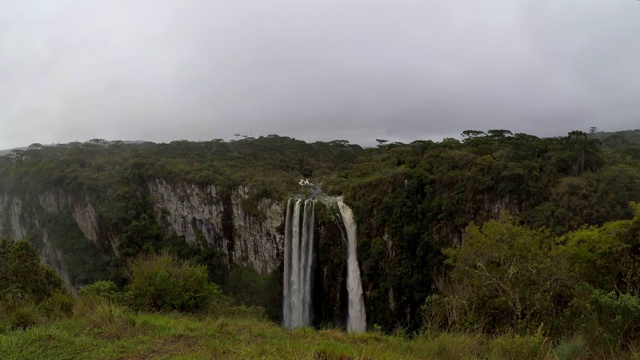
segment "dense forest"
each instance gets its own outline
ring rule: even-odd
[[[358,226],[358,249],[369,327],[390,331],[394,329],[529,334],[540,332],[555,338],[579,333],[591,342],[622,348],[632,346],[640,334],[640,208],[640,148],[640,130],[608,133],[573,131],[562,137],[544,138],[502,130],[466,130],[460,140],[449,138],[438,142],[418,140],[408,144],[379,141],[376,148],[363,148],[343,140],[310,143],[275,135],[227,142],[219,139],[204,142],[134,143],[96,139],[87,142],[44,146],[38,143],[0,158],[1,235],[13,238],[8,198],[21,198],[20,223],[26,224],[24,234],[40,254],[48,250],[39,227],[44,223],[55,248],[67,255],[65,266],[75,287],[107,279],[120,286],[126,284],[124,265],[141,254],[167,251],[206,267],[210,279],[240,303],[263,306],[272,319],[279,320],[282,266],[266,274],[244,263],[226,257],[218,247],[187,241],[158,220],[149,191],[149,182],[160,179],[168,184],[189,184],[197,188],[215,185],[223,203],[238,186],[249,191],[241,204],[246,213],[259,219],[265,217],[256,207],[263,198],[283,202],[299,193],[341,196],[353,208]],[[89,241],[70,216],[45,212],[37,207],[43,193],[57,190],[73,198],[86,198],[94,206],[99,223],[95,243]],[[303,177],[316,185],[310,190],[297,183]]]

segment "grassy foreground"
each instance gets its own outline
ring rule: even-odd
[[[17,359],[444,359],[640,359],[637,353],[604,353],[590,352],[583,340],[575,339],[553,344],[540,334],[526,337],[506,336],[489,339],[481,335],[443,333],[418,335],[410,338],[402,335],[391,336],[376,332],[349,334],[337,329],[315,330],[310,328],[286,330],[274,323],[263,319],[257,312],[242,307],[221,316],[196,316],[179,313],[155,313],[135,312],[111,302],[99,301],[83,312],[19,330],[0,327],[0,360]]]
[[[568,360],[591,359],[640,359],[640,339],[629,335],[624,343],[621,336],[615,337],[603,329],[617,329],[616,325],[625,325],[616,333],[621,334],[635,321],[633,317],[616,316],[609,328],[605,327],[608,317],[591,319],[591,331],[575,332],[559,338],[549,339],[542,325],[521,334],[509,333],[500,335],[453,333],[439,331],[437,326],[425,326],[426,331],[408,336],[399,330],[393,336],[374,331],[358,334],[349,334],[337,329],[306,329],[286,330],[266,319],[264,308],[235,306],[232,299],[222,294],[215,284],[209,283],[206,268],[174,258],[166,254],[142,256],[128,265],[129,283],[121,292],[113,282],[103,281],[88,285],[72,294],[62,287],[62,281],[38,263],[35,249],[28,242],[2,243],[9,261],[3,261],[5,285],[0,284],[0,360],[21,359],[323,359],[331,360],[360,359],[485,359],[519,359]],[[621,314],[637,314],[637,302],[605,297],[617,309],[632,309]]]
[[[462,358],[464,354],[472,354],[479,350],[479,339],[472,336],[409,340],[396,336],[387,336],[377,333],[349,334],[339,330],[320,330],[306,329],[286,330],[271,322],[249,315],[237,315],[215,318],[201,318],[184,314],[132,313],[118,306],[107,304],[94,313],[66,318],[21,330],[5,330],[0,336],[0,359],[239,359],[387,359]]]

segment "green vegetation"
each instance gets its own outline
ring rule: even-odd
[[[463,358],[631,358],[640,348],[640,214],[635,202],[640,202],[640,144],[637,130],[612,134],[571,131],[567,136],[544,139],[499,129],[462,132],[463,140],[420,141],[404,144],[378,139],[378,146],[367,150],[343,141],[308,143],[275,135],[229,142],[220,141],[129,144],[99,141],[53,146],[34,146],[0,159],[0,194],[6,197],[0,223],[5,236],[12,236],[8,206],[20,207],[24,224],[40,223],[23,230],[39,252],[58,250],[74,286],[87,285],[75,300],[59,288],[43,290],[18,289],[33,299],[14,307],[16,296],[4,294],[5,307],[13,301],[12,310],[1,316],[3,349],[32,331],[63,331],[47,337],[100,343],[100,327],[114,327],[123,335],[112,357],[202,357],[200,346],[220,357],[363,358]],[[233,241],[234,223],[228,205],[234,190],[245,185],[250,193],[242,203],[243,212],[263,222],[264,216],[257,207],[261,199],[281,201],[302,190],[296,183],[302,177],[310,177],[330,195],[342,195],[355,213],[359,232],[358,250],[369,325],[376,332],[350,336],[331,330],[287,332],[267,321],[246,316],[243,306],[259,306],[272,322],[280,318],[281,269],[262,275],[242,262],[235,264],[222,249],[207,243],[188,244],[156,218],[148,184],[157,180],[203,188],[214,184],[225,216],[222,237]],[[318,206],[318,235],[325,242],[318,248],[319,272],[315,277],[322,288],[316,310],[318,327],[335,326],[340,320],[341,237],[329,210]],[[46,193],[93,204],[98,217],[97,246],[85,237],[71,215],[70,200],[57,212],[46,210],[41,196]],[[177,329],[193,326],[207,334],[218,334],[235,349],[194,332],[183,338],[192,346],[153,354],[149,343],[176,344],[142,325],[174,322]],[[236,333],[252,325],[266,333],[251,339]],[[271,350],[261,353],[252,345],[239,349],[239,339]],[[153,264],[145,256],[166,251],[177,257],[153,257]],[[148,311],[179,311],[182,315],[156,314]],[[14,194],[22,200],[21,204],[9,203]],[[216,332],[221,323],[232,332]],[[118,243],[118,257],[113,250],[114,240]]]
[[[300,188],[296,184],[301,177],[321,178],[348,170],[357,157],[365,152],[362,148],[342,140],[309,144],[292,138],[271,135],[228,142],[217,139],[203,142],[174,141],[167,144],[142,143],[132,144],[94,139],[88,142],[43,146],[35,143],[26,150],[15,150],[8,156],[0,156],[0,195],[8,197],[15,196],[21,199],[21,222],[34,225],[26,228],[26,236],[41,252],[45,247],[44,238],[48,239],[52,247],[60,252],[58,258],[60,267],[66,267],[71,283],[77,287],[101,280],[110,279],[119,284],[123,283],[122,265],[142,253],[160,251],[164,249],[192,258],[209,267],[210,274],[216,273],[216,281],[225,287],[228,274],[220,254],[221,249],[208,247],[204,244],[190,245],[167,229],[167,224],[157,222],[148,185],[158,179],[172,185],[185,184],[204,187],[214,184],[217,189],[217,198],[208,201],[220,201],[228,218],[231,192],[241,186],[246,186],[250,193],[242,205],[246,212],[259,220],[263,214],[255,207],[262,198],[281,199]],[[94,207],[98,221],[96,230],[97,246],[84,236],[71,214],[73,204],[86,201]],[[0,236],[12,237],[10,211],[0,208]],[[43,194],[58,201],[59,209],[53,211],[43,210]],[[227,218],[224,236],[231,238],[234,224]],[[118,241],[118,258],[114,259],[113,241]],[[10,206],[0,201],[0,207]]]
[[[38,304],[44,301],[51,296],[57,291],[62,291],[63,287],[62,280],[55,271],[41,264],[34,248],[32,244],[26,241],[10,242],[3,238],[0,242],[0,300],[9,298],[13,298]]]
[[[507,219],[486,222],[481,228],[473,224],[467,227],[464,245],[445,250],[449,272],[437,282],[439,294],[430,295],[423,306],[422,311],[425,326],[432,331],[460,331],[490,334],[510,333],[524,335],[540,332],[554,339],[575,336],[571,342],[563,341],[563,351],[569,352],[571,347],[589,347],[606,358],[606,352],[636,349],[640,335],[640,284],[638,280],[640,237],[640,207],[632,203],[637,215],[633,219],[607,223],[600,227],[584,228],[556,238],[546,230],[532,230],[512,223]]]
[[[52,292],[40,286],[27,291],[23,286],[21,294],[40,294],[36,296],[3,297],[0,302],[4,316],[0,317],[0,358],[5,359],[93,359],[116,358],[120,359],[157,358],[203,359],[208,358],[235,359],[259,358],[312,359],[560,359],[637,358],[640,305],[638,297],[605,292],[584,284],[574,289],[581,293],[573,299],[560,321],[574,326],[571,337],[555,338],[541,322],[537,328],[524,331],[517,324],[532,324],[531,318],[547,315],[530,311],[534,302],[547,301],[545,294],[532,300],[506,297],[484,305],[474,302],[474,292],[484,292],[472,281],[460,285],[458,291],[439,301],[428,301],[425,307],[448,302],[450,296],[458,296],[457,304],[466,303],[467,308],[447,308],[451,312],[459,312],[462,317],[447,321],[452,326],[445,332],[434,324],[438,309],[425,312],[425,325],[421,331],[408,334],[399,329],[393,334],[385,334],[377,330],[359,334],[347,334],[340,330],[305,328],[288,331],[265,319],[264,309],[233,306],[208,280],[205,268],[164,254],[141,257],[126,266],[130,282],[121,292],[113,282],[103,281],[82,287],[74,298],[57,288]],[[468,230],[470,240],[467,244],[452,250],[450,255],[454,268],[450,275],[455,278],[457,269],[475,267],[480,277],[487,276],[498,281],[513,294],[525,291],[531,279],[521,278],[523,285],[508,280],[504,275],[518,273],[513,267],[501,270],[497,262],[511,259],[510,255],[526,256],[531,249],[542,249],[529,257],[535,259],[548,250],[548,246],[539,246],[545,235],[503,222],[489,222],[481,228],[472,225]],[[12,270],[12,277],[3,277],[7,288],[16,289],[23,284],[40,284],[50,276],[46,270],[29,274]],[[483,313],[467,311],[480,306],[491,308],[503,307],[506,317],[487,311],[485,318],[493,321],[473,320],[487,327],[478,331],[464,332],[465,316],[483,317]],[[2,245],[6,255],[7,248],[20,252],[25,263],[43,270],[31,245],[25,241]],[[500,317],[508,321],[507,328],[492,335],[485,332],[488,327],[501,323]],[[470,265],[469,258],[492,254],[496,255],[483,261],[491,266]],[[491,239],[507,242],[514,238],[514,248],[505,247],[500,242],[490,250],[483,249]],[[522,313],[529,314],[519,319],[512,305],[519,301],[524,304]],[[619,226],[634,226],[635,219]],[[534,263],[525,263],[519,269],[530,268]],[[488,292],[499,291],[498,287],[489,287]],[[473,287],[465,292],[464,286]]]
[[[216,285],[209,282],[206,267],[191,264],[187,261],[180,261],[166,253],[162,255],[143,256],[130,263],[126,272],[129,279],[126,293],[128,302],[136,309],[163,311],[197,312],[215,303],[216,299],[220,297],[220,293]]]
[[[628,202],[640,200],[640,156],[634,155],[640,144],[630,142],[619,148],[606,147],[597,139],[583,132],[573,131],[564,137],[542,139],[526,134],[512,134],[508,130],[470,131],[463,132],[463,140],[446,139],[441,142],[417,141],[410,144],[389,144],[359,158],[341,182],[332,177],[329,182],[342,189],[346,202],[354,209],[359,229],[359,255],[370,323],[377,324],[387,331],[400,327],[416,330],[421,326],[420,311],[428,296],[441,293],[439,282],[450,269],[445,249],[466,243],[466,227],[473,222],[479,227],[508,211],[511,224],[522,229],[515,232],[531,232],[521,240],[544,238],[547,243],[553,243],[555,238],[591,226],[602,226],[606,223],[634,217]],[[541,268],[557,261],[554,254],[539,260]],[[616,263],[614,259],[601,259],[607,263]],[[531,289],[532,295],[540,289]]]
[[[0,357],[7,360],[20,359],[141,359],[332,359],[465,359],[474,359],[492,353],[491,359],[510,359],[505,354],[511,349],[510,355],[531,354],[508,346],[502,341],[461,334],[442,334],[435,336],[419,336],[411,339],[401,336],[390,336],[379,333],[347,334],[339,330],[315,330],[307,328],[289,331],[253,315],[247,316],[195,317],[180,314],[132,313],[114,304],[106,304],[104,309],[92,315],[76,316],[23,330],[0,335]],[[537,352],[550,355],[539,359],[557,359],[551,355],[551,348],[547,345],[546,349]]]

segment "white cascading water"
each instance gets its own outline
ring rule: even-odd
[[[361,332],[366,331],[366,317],[360,273],[357,257],[356,249],[357,241],[357,227],[354,219],[352,210],[347,205],[338,200],[338,206],[343,219],[344,225],[347,233],[348,245],[347,274],[348,306],[348,310],[347,331],[352,332]]]
[[[283,326],[290,329],[300,327],[311,326],[313,318],[312,299],[312,281],[314,229],[314,200],[290,200],[287,203],[287,207],[285,223],[285,251],[283,305]]]

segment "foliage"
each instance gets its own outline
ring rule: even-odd
[[[566,321],[577,331],[583,334],[590,343],[596,344],[601,347],[616,348],[629,345],[640,336],[640,298],[627,294],[619,294],[596,289],[588,285],[583,285],[576,288],[576,294],[565,315]]]
[[[64,291],[56,291],[47,299],[39,307],[50,317],[64,317],[69,315],[72,313],[75,300],[68,292]]]
[[[554,252],[552,239],[546,231],[536,231],[512,224],[505,219],[499,221],[490,221],[479,227],[473,224],[467,227],[463,245],[444,251],[448,256],[447,263],[452,267],[447,280],[443,280],[440,287],[444,297],[433,296],[425,303],[424,312],[430,313],[436,311],[435,315],[430,315],[432,321],[440,321],[444,325],[467,330],[477,330],[489,332],[533,330],[540,324],[550,324],[561,314],[563,302],[568,301],[568,290],[572,285],[572,280],[561,267],[565,261]]]
[[[461,334],[444,334],[434,339],[394,337],[377,333],[349,334],[333,329],[318,330],[308,329],[286,330],[274,323],[253,317],[200,318],[179,314],[143,313],[130,313],[125,316],[130,319],[120,325],[107,322],[104,328],[91,326],[88,317],[82,316],[58,321],[50,325],[35,326],[23,331],[13,331],[0,336],[0,358],[9,360],[30,358],[43,359],[47,358],[64,359],[84,358],[89,359],[122,358],[252,359],[258,358],[275,359],[353,358],[358,359],[424,359],[426,354],[443,354],[447,357],[435,355],[434,359],[471,359],[484,357],[485,353],[480,337]]]
[[[189,312],[199,312],[208,306],[220,296],[220,292],[215,284],[209,282],[207,272],[204,266],[195,265],[188,261],[177,259],[165,253],[160,255],[144,255],[129,263],[126,274],[130,282],[127,288],[126,298],[135,309],[143,309],[159,311],[168,311],[175,310]]]
[[[544,334],[541,327],[531,334],[523,335],[510,332],[499,336],[484,335],[479,333],[429,332],[420,334],[392,336],[376,331],[351,335],[335,329],[316,330],[309,328],[287,330],[274,323],[265,320],[262,312],[254,308],[231,308],[220,317],[200,317],[178,313],[135,312],[103,297],[93,297],[91,302],[84,303],[85,310],[67,318],[43,322],[36,308],[24,309],[17,315],[13,329],[0,329],[0,359],[46,358],[66,359],[81,358],[162,358],[181,357],[198,359],[213,358],[244,359],[248,358],[335,359],[348,358],[371,359],[557,359],[583,359],[590,355],[600,358],[635,358],[638,354],[630,350],[612,348],[606,353],[588,350],[592,344],[580,335],[555,342]]]
[[[601,354],[631,348],[640,334],[640,298],[638,294],[638,252],[640,228],[640,213],[636,204],[630,206],[636,214],[631,220],[609,222],[599,227],[584,228],[556,238],[546,230],[532,230],[505,220],[487,222],[481,227],[472,224],[467,227],[463,245],[445,250],[449,272],[438,284],[439,294],[428,296],[422,308],[424,327],[429,331],[448,330],[453,329],[497,334],[508,330],[518,336],[530,336],[535,328],[558,338],[573,334],[583,336],[588,346],[579,341],[579,336],[571,340],[564,340],[557,346],[557,353],[567,358],[580,358],[590,351]]]
[[[533,360],[543,360],[548,358],[550,353],[549,340],[538,331],[534,335],[524,336],[517,334],[509,334],[503,335],[491,340],[488,345],[489,351],[489,358],[493,359],[510,360],[530,359]]]
[[[363,286],[368,289],[367,307],[375,322],[391,329],[400,324],[413,327],[421,306],[432,293],[434,274],[446,272],[442,265],[441,248],[459,245],[463,240],[464,229],[472,222],[479,224],[498,218],[504,210],[512,214],[514,223],[535,229],[545,227],[554,235],[561,235],[585,226],[600,226],[609,221],[632,218],[633,214],[628,207],[628,202],[640,199],[640,162],[631,158],[613,156],[595,139],[579,131],[572,131],[564,137],[543,139],[502,129],[487,131],[470,130],[463,132],[463,142],[447,139],[441,142],[417,141],[410,144],[387,145],[359,158],[343,181],[331,177],[330,186],[341,186],[346,201],[354,210],[359,228],[359,251],[362,267]]]
[[[553,352],[558,360],[583,360],[587,359],[590,353],[588,344],[584,337],[580,335],[578,335],[572,338],[561,338],[555,346],[554,345]]]
[[[29,229],[28,234],[30,241],[38,246],[35,247],[40,251],[43,251],[44,244],[41,243],[43,237],[47,237],[50,241],[52,248],[56,249],[59,255],[54,257],[55,261],[60,261],[55,265],[59,268],[65,268],[70,282],[75,286],[80,286],[94,282],[105,277],[105,270],[109,269],[108,257],[103,254],[102,250],[96,247],[92,241],[86,238],[78,226],[73,217],[50,213],[41,213],[40,218],[43,223],[47,224],[45,234],[34,228]],[[82,257],[77,255],[82,253]]]
[[[567,234],[558,239],[559,243],[564,245],[559,250],[567,255],[566,259],[571,264],[574,274],[581,280],[599,288],[607,290],[612,290],[618,286],[620,263],[623,259],[628,246],[621,239],[621,234],[628,225],[628,221],[619,221],[605,224],[601,227],[584,228]]]
[[[103,297],[108,299],[112,299],[116,297],[118,290],[116,284],[111,281],[99,281],[92,284],[87,285],[81,288],[78,292],[79,296],[86,296]]]
[[[82,312],[91,311],[96,302],[107,302],[115,304],[123,304],[125,301],[125,293],[120,292],[116,284],[111,281],[100,281],[87,285],[79,289],[78,293],[78,301],[76,305],[76,312]]]
[[[41,317],[37,308],[32,305],[21,307],[15,310],[10,313],[10,325],[12,329],[21,329],[23,330],[27,328],[35,325],[39,322]]]
[[[640,208],[632,202],[630,209],[635,215],[632,219],[610,222],[598,227],[590,227],[566,234],[559,238],[557,242],[562,245],[558,250],[564,253],[572,272],[580,281],[607,292],[615,291],[620,294],[625,293],[640,297],[640,276],[637,272],[640,268]]]
[[[90,304],[90,308],[85,314],[85,323],[91,328],[99,329],[103,330],[108,329],[112,329],[117,331],[121,331],[135,325],[135,320],[129,310],[111,300],[103,298],[95,298]]]
[[[41,303],[49,298],[55,293],[63,290],[63,284],[62,280],[56,272],[40,263],[39,258],[33,245],[27,241],[21,241],[9,242],[5,239],[0,241],[0,304],[5,303],[11,298],[19,304],[31,302],[37,304]]]
[[[477,359],[478,355],[486,352],[485,340],[479,334],[452,333],[448,332],[433,332],[422,336],[421,340],[425,342],[425,349],[424,358],[446,360],[473,359]]]
[[[59,317],[68,315],[71,310],[73,300],[63,286],[62,280],[55,271],[41,264],[33,245],[25,240],[13,242],[0,240],[0,330],[5,327],[16,329],[24,329],[43,322],[47,317]]]
[[[281,288],[282,274],[276,271],[269,275],[262,275],[249,266],[235,265],[231,270],[227,281],[224,287],[225,293],[239,303],[246,306],[257,306],[265,310],[267,315],[272,319],[276,321],[280,320],[280,313],[282,309],[282,291],[276,290]]]
[[[45,235],[61,254],[59,268],[65,267],[76,287],[107,278],[123,286],[122,267],[141,253],[156,252],[169,248],[181,257],[206,266],[211,279],[247,303],[264,305],[271,318],[278,319],[279,272],[263,277],[228,262],[219,249],[202,244],[188,245],[158,219],[148,185],[159,179],[171,185],[185,184],[203,188],[215,184],[220,199],[229,199],[234,189],[245,185],[249,191],[241,206],[245,212],[261,220],[259,205],[262,199],[281,199],[301,189],[296,184],[300,177],[313,177],[328,193],[342,195],[354,211],[360,232],[358,249],[369,320],[388,331],[402,326],[414,331],[421,326],[421,309],[427,300],[445,313],[468,306],[465,299],[475,287],[449,278],[448,272],[481,271],[476,265],[444,263],[448,255],[440,250],[466,243],[465,230],[473,221],[480,230],[485,222],[497,219],[504,210],[511,213],[512,225],[531,229],[548,228],[537,235],[520,235],[546,244],[542,249],[532,248],[531,257],[517,255],[535,271],[513,264],[518,277],[535,279],[530,283],[517,284],[508,278],[499,277],[512,292],[512,296],[484,304],[490,315],[460,321],[461,312],[431,322],[441,327],[526,329],[564,310],[571,299],[572,284],[584,282],[604,291],[640,295],[640,246],[629,202],[640,200],[640,150],[636,140],[637,131],[609,134],[574,131],[558,138],[541,138],[504,129],[464,130],[461,141],[449,138],[439,142],[420,139],[409,144],[380,142],[380,147],[365,149],[342,140],[310,143],[276,135],[225,142],[219,139],[199,142],[131,143],[93,139],[88,142],[43,146],[39,143],[0,158],[0,195],[22,199],[22,223],[34,223],[37,218],[40,228],[26,228],[29,239],[43,252]],[[94,207],[98,221],[96,246],[86,238],[71,216],[70,203],[53,212],[45,211],[39,197],[44,194],[63,194],[72,203],[85,200]],[[533,289],[546,283],[535,278],[536,271],[551,280],[554,296],[538,295]],[[0,218],[4,235],[12,235],[8,210]],[[546,265],[557,263],[565,273],[553,275]],[[557,328],[556,321],[544,321],[550,332]],[[336,317],[340,309],[326,309],[327,317]],[[488,269],[488,274],[504,276],[498,267]],[[490,287],[476,295],[500,293]],[[630,221],[609,225],[613,230],[600,227],[617,220]],[[328,271],[322,277],[336,279],[340,276]],[[334,253],[322,250],[323,261]],[[460,291],[461,296],[448,296],[444,293]],[[491,245],[502,251],[504,246],[494,244],[489,235]],[[499,320],[499,309],[509,310]],[[225,225],[232,230],[233,217]],[[565,281],[567,288],[560,292],[559,287]],[[238,283],[251,285],[243,289]]]

